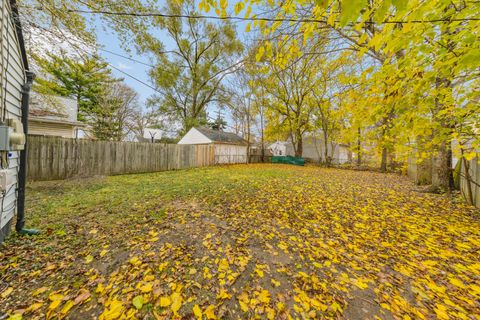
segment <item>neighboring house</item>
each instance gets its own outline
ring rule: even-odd
[[[32,93],[30,101],[29,120],[29,134],[34,135],[55,136],[67,138],[78,138],[78,129],[82,129],[86,126],[84,123],[77,121],[77,116],[78,110],[77,101],[69,98],[47,95],[36,93]]]
[[[303,140],[303,152],[302,157],[307,159],[313,162],[320,163],[326,162],[325,155],[325,145],[323,140],[319,138],[313,137],[305,137]],[[328,144],[328,154],[331,158],[332,164],[343,164],[349,162],[349,155],[348,157],[349,150],[347,146],[333,142]],[[292,156],[296,155],[295,154],[292,144],[290,142],[286,144],[286,154]]]
[[[283,156],[287,155],[287,145],[291,143],[284,141],[277,141],[269,145],[267,149],[271,152],[273,156]]]
[[[15,0],[2,0],[0,9],[2,14],[0,26],[2,41],[0,47],[1,70],[0,77],[0,94],[2,122],[0,133],[1,146],[0,151],[0,204],[0,243],[10,231],[15,213],[17,217],[16,230],[24,233],[24,209],[26,166],[26,154],[24,150],[25,144],[25,134],[24,129],[27,124],[27,115],[21,111],[27,110],[29,92],[34,75],[28,71],[28,64],[20,21]]]
[[[177,144],[209,144],[214,145],[215,155],[215,163],[221,164],[232,163],[246,163],[248,158],[247,153],[247,149],[248,145],[247,141],[237,135],[232,133],[209,129],[210,128],[200,127],[196,128],[194,127],[188,131],[182,139]]]

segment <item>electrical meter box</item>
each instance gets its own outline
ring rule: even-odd
[[[24,150],[25,145],[26,141],[26,137],[24,131],[22,123],[19,119],[9,119],[7,121],[8,125],[12,128],[12,132],[9,133],[10,150]]]
[[[25,145],[25,135],[23,131],[23,126],[20,120],[16,119],[7,119],[7,124],[0,124],[0,151],[24,150]]]
[[[4,124],[0,124],[0,151],[9,151],[10,149],[10,136],[13,131],[13,128]]]

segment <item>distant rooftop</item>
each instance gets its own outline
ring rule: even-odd
[[[30,116],[41,117],[49,117],[68,118],[68,117],[66,114],[52,110],[40,109],[31,109],[29,110],[29,114]]]
[[[77,101],[69,98],[32,92],[30,98],[30,106],[29,115],[34,117],[38,117],[55,120],[60,120],[64,121],[77,122]]]
[[[204,127],[195,127],[196,131],[197,130],[214,142],[222,143],[239,144],[246,145],[247,141],[241,137],[233,133],[216,130]]]

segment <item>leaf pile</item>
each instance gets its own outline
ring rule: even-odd
[[[36,238],[11,237],[2,249],[0,258],[0,305],[12,318],[137,319],[217,319],[260,318],[264,319],[315,318],[446,319],[480,319],[480,232],[479,211],[447,197],[415,192],[411,182],[399,176],[367,172],[275,165],[239,165],[152,174],[110,177],[105,180],[41,183],[32,185],[30,189],[29,216],[44,233]]]

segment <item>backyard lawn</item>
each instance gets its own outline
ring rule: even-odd
[[[480,211],[464,205],[459,199],[419,192],[408,179],[395,175],[334,169],[280,165],[235,165],[150,174],[130,175],[63,182],[32,183],[28,190],[28,226],[41,229],[42,235],[34,237],[10,236],[0,250],[0,310],[17,319],[54,318],[83,319],[131,319],[237,319],[252,318],[273,319],[300,318],[383,319],[480,319]]]

